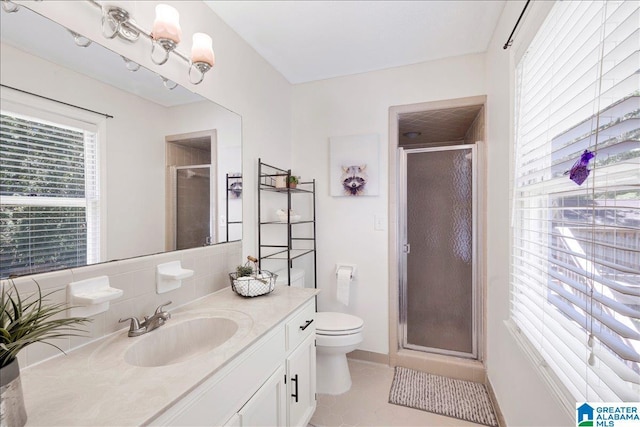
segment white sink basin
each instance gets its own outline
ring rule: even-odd
[[[169,365],[185,361],[214,349],[225,343],[237,333],[239,327],[235,320],[223,317],[209,317],[207,318],[196,318],[179,323],[171,324],[171,319],[167,324],[140,337],[134,338],[128,338],[139,340],[125,352],[124,359],[128,364],[141,367],[155,367]]]

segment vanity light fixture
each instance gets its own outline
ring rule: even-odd
[[[85,37],[80,34],[70,30],[67,31],[73,36],[75,44],[80,47],[84,48],[89,46],[92,42],[93,41]]]
[[[191,54],[191,66],[189,70],[189,79],[194,84],[199,84],[204,78],[205,73],[212,68],[215,62],[215,58],[212,46],[212,40],[209,35],[202,33],[194,33]],[[200,75],[199,79],[196,81],[193,80],[193,73],[194,69],[198,71]]]
[[[124,2],[110,2],[104,1],[101,6],[102,10],[102,33],[105,38],[112,39],[117,36],[126,41],[133,42],[139,38],[140,32],[132,22],[128,11],[122,7]]]
[[[128,42],[136,42],[142,34],[151,41],[151,60],[158,65],[164,65],[168,60],[172,53],[189,64],[188,74],[189,80],[192,84],[201,84],[206,74],[214,65],[214,56],[211,37],[203,33],[194,33],[193,38],[193,46],[191,57],[182,54],[177,48],[182,38],[182,32],[179,21],[179,13],[174,7],[164,4],[157,5],[155,9],[156,14],[151,31],[147,31],[139,26],[126,8],[129,7],[130,2],[122,1],[105,1],[87,0],[102,9],[102,33],[105,38],[112,39],[117,37]],[[137,70],[132,61],[125,60],[128,69],[132,71]],[[170,84],[164,79],[166,88],[173,89]],[[3,0],[3,5],[7,0]]]
[[[125,66],[129,71],[134,72],[138,71],[140,68],[140,64],[136,63],[137,62],[132,61],[124,56],[121,55],[122,58],[125,63]]]
[[[152,46],[151,59],[158,65],[162,65],[167,62],[169,55],[177,46],[180,42],[182,33],[179,23],[179,14],[176,9],[168,5],[161,4],[156,6],[156,16],[153,25],[152,34]],[[159,58],[154,53],[159,45],[163,50],[163,55]]]
[[[118,38],[132,43],[137,41],[141,34],[151,40],[151,60],[158,65],[164,65],[168,60],[171,53],[188,63],[188,77],[190,82],[195,85],[200,84],[209,70],[213,67],[215,60],[211,37],[203,33],[193,33],[193,45],[190,58],[176,49],[182,38],[182,32],[179,22],[179,12],[171,6],[164,4],[156,5],[156,14],[151,33],[145,30],[136,23],[129,12],[125,7],[130,7],[131,2],[123,1],[107,1],[87,0],[88,2],[101,9],[102,14],[101,27],[103,36],[108,39]],[[85,47],[91,45],[91,40],[79,34],[69,30],[78,46]],[[19,10],[19,6],[10,0],[1,0],[3,10],[10,14]],[[129,71],[137,71],[140,65],[124,57],[123,58]],[[163,78],[165,86],[171,90],[178,84]]]
[[[163,84],[168,90],[172,90],[176,88],[178,85],[178,84],[162,76]]]

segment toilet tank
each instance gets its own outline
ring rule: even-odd
[[[305,271],[302,269],[293,268],[290,270],[291,278],[291,287],[305,287]],[[281,285],[288,285],[288,280],[287,269],[283,269],[274,272],[278,275],[276,280],[276,284]]]

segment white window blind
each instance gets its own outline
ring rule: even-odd
[[[575,401],[637,401],[640,394],[640,30],[640,1],[559,1],[554,6],[517,68],[516,133],[511,274],[511,317],[521,332]],[[566,173],[586,149],[597,153],[589,166],[591,173],[582,185],[575,184]]]
[[[8,111],[2,111],[0,120],[0,277],[5,278],[14,275],[28,274],[94,263],[99,261],[100,200],[99,196],[97,134],[91,126],[75,127],[67,125],[68,118],[60,116],[58,121],[51,121],[52,113],[43,114],[48,120]]]

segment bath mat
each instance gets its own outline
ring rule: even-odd
[[[417,371],[401,367],[396,367],[393,382],[390,390],[389,403],[421,410],[493,427],[498,427],[497,419],[487,391],[483,384],[449,378]]]

